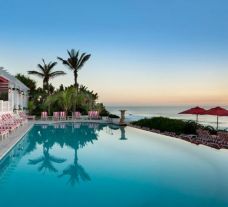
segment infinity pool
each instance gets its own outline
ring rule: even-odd
[[[217,150],[204,146],[197,146],[184,141],[128,127],[122,129],[112,125],[105,125],[90,123],[71,123],[54,125],[35,125],[22,140],[1,163],[0,168],[0,207],[10,207],[21,206],[25,207],[52,206],[58,207],[62,206],[109,207],[145,207],[156,206],[211,207],[228,206],[228,150]]]

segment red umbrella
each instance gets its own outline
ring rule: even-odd
[[[200,107],[196,107],[189,109],[185,111],[178,113],[181,114],[189,114],[196,115],[196,122],[198,122],[198,115],[204,115],[206,111],[206,110]]]
[[[212,108],[206,111],[205,114],[208,115],[213,115],[217,116],[217,131],[218,129],[218,122],[219,116],[228,116],[228,110],[225,109],[221,107],[214,107],[216,108]]]

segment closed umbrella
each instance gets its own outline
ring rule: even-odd
[[[212,108],[206,111],[205,114],[208,115],[212,115],[217,116],[217,129],[218,131],[219,116],[228,116],[228,110],[225,109],[221,107],[214,107],[216,108]]]
[[[206,110],[202,108],[197,106],[198,107],[191,108],[185,111],[178,113],[181,114],[187,114],[196,115],[196,122],[198,122],[198,115],[204,115],[206,111]]]

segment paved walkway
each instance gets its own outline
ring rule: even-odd
[[[9,136],[3,139],[0,138],[0,160],[17,144],[28,131],[32,128],[33,124],[32,122],[29,122],[25,124],[17,129],[13,132],[9,134]]]

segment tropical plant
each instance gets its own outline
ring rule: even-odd
[[[34,103],[35,102],[31,100],[29,101],[28,102],[28,110],[30,115],[31,115],[33,110],[36,108]]]
[[[72,111],[76,111],[77,108],[77,110],[82,108],[82,105],[84,108],[84,102],[85,96],[83,92],[77,91],[75,87],[69,87],[62,91],[59,91],[59,90],[52,95],[51,95],[46,98],[44,106],[47,108],[48,108],[49,114],[51,108],[55,110],[63,110],[67,112]]]
[[[84,105],[87,105],[87,110],[93,110],[95,107],[96,100],[98,99],[98,94],[93,91],[88,90],[88,88],[84,86],[81,86],[79,89],[80,92],[84,94]]]
[[[57,100],[58,104],[63,110],[67,112],[72,106],[74,101],[74,98],[76,94],[74,93],[76,92],[71,89],[67,89],[69,90],[62,91],[57,94]]]
[[[29,88],[30,91],[35,91],[36,87],[36,81],[35,81],[29,77],[19,73],[14,76],[19,80],[25,85]]]
[[[43,63],[43,65],[39,64],[37,65],[39,70],[38,71],[32,70],[34,71],[28,71],[28,75],[29,74],[35,75],[42,78],[43,80],[43,90],[45,90],[49,91],[49,79],[53,78],[57,76],[63,75],[66,73],[63,71],[53,71],[54,68],[57,64],[57,62],[50,62],[47,64],[44,59],[42,59]]]
[[[60,57],[57,57],[58,60],[62,61],[63,64],[67,66],[68,66],[69,69],[73,70],[74,76],[74,84],[77,90],[78,90],[78,85],[79,87],[78,80],[78,72],[89,59],[91,55],[89,54],[84,53],[80,54],[80,52],[73,49],[70,51],[68,50],[67,52],[69,56],[66,60]]]
[[[162,132],[174,132],[177,134],[196,134],[196,130],[199,128],[202,128],[202,126],[193,121],[185,121],[177,119],[172,119],[164,117],[155,117],[151,118],[145,118],[131,123],[134,125],[142,127],[146,127],[152,129],[160,130]]]

